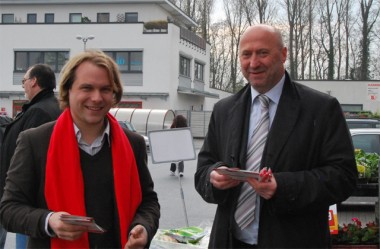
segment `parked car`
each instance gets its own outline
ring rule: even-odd
[[[368,119],[362,118],[364,119],[357,118],[359,119],[346,119],[349,129],[364,128],[380,128],[380,121],[376,119]]]
[[[375,152],[379,154],[380,154],[380,128],[362,128],[358,129],[350,129],[351,134],[354,147],[355,148],[365,150],[363,151],[371,153]]]
[[[361,149],[365,152],[370,153],[376,153],[380,154],[380,128],[362,128],[360,129],[350,129],[350,131],[353,143],[355,149]],[[357,185],[357,189],[353,195],[354,196],[365,196],[376,197],[379,195],[378,188],[378,183],[360,183]]]
[[[132,123],[131,123],[128,121],[118,121],[119,123],[122,127],[127,129],[133,132],[137,132],[135,128]],[[147,152],[151,151],[150,150],[149,138],[147,136],[139,134],[142,136],[143,136],[145,141]]]

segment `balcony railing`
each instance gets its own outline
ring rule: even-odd
[[[190,43],[204,50],[206,50],[206,41],[202,38],[197,35],[193,32],[189,30],[182,27],[180,27],[180,38],[185,40]]]

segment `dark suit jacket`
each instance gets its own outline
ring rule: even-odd
[[[44,195],[45,181],[45,168],[48,148],[55,121],[21,133],[17,142],[16,151],[7,176],[3,197],[0,204],[0,221],[6,230],[13,232],[22,233],[30,236],[28,247],[33,248],[50,248],[50,239],[47,235],[44,228],[46,218],[49,212]],[[129,230],[133,228],[136,224],[141,224],[147,229],[150,242],[158,228],[158,222],[160,214],[157,195],[153,188],[153,182],[147,166],[147,158],[145,142],[142,136],[127,130],[124,130],[131,144],[135,156],[139,174],[142,193],[142,202],[137,211]]]
[[[352,142],[340,105],[336,99],[326,94],[318,92],[300,84],[291,81],[287,73],[283,90],[276,113],[267,140],[261,165],[272,169],[277,183],[277,190],[273,198],[269,200],[261,199],[261,207],[258,242],[258,248],[328,248],[329,242],[328,209],[330,205],[340,202],[348,198],[355,188],[357,175]],[[209,125],[209,129],[202,148],[198,156],[198,163],[195,175],[195,187],[204,200],[218,205],[212,230],[209,248],[231,248],[232,226],[237,200],[241,186],[227,190],[217,190],[209,182],[210,173],[213,169],[222,165],[245,168],[247,142],[251,101],[250,85],[246,87],[236,94],[220,101],[215,105]]]

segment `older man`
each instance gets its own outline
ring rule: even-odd
[[[247,29],[241,38],[239,55],[242,72],[249,83],[240,91],[234,95],[222,100],[215,105],[203,147],[199,154],[195,182],[196,189],[207,202],[218,204],[209,244],[209,248],[327,248],[329,244],[328,210],[330,205],[345,200],[355,189],[357,173],[350,135],[339,103],[335,98],[308,88],[291,80],[284,67],[287,54],[280,32],[273,27],[266,25],[256,25]],[[259,179],[249,177],[245,180],[237,179],[214,169],[236,168],[234,170],[245,169],[263,174]]]
[[[19,133],[30,128],[37,127],[43,124],[57,119],[61,112],[59,106],[58,102],[54,95],[53,91],[56,87],[56,80],[54,71],[47,65],[43,64],[36,64],[29,68],[25,74],[22,81],[22,85],[28,102],[22,106],[22,111],[15,117],[14,121],[7,125],[5,130],[1,149],[0,166],[0,199],[3,194],[3,187],[4,189],[6,175],[13,155],[16,147],[16,143]],[[16,248],[25,248],[26,244],[26,236],[17,233],[16,238]],[[1,228],[0,245],[4,246],[6,235],[6,231]]]

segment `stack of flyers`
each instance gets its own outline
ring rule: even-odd
[[[88,230],[88,232],[97,233],[103,233],[107,230],[104,230],[103,228],[96,224],[94,218],[90,217],[80,216],[70,215],[62,214],[59,219],[66,223],[75,225],[86,226]]]
[[[256,172],[245,170],[241,170],[237,168],[215,168],[214,170],[218,172],[220,174],[227,175],[231,177],[233,179],[244,181],[248,180],[246,179],[249,178],[254,178],[259,180],[260,176],[258,172]]]

